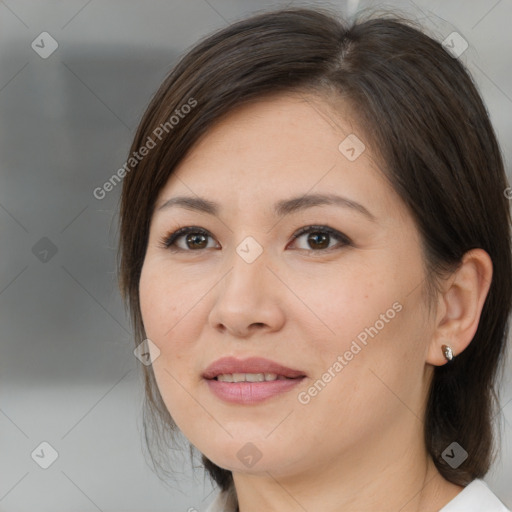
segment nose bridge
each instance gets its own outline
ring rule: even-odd
[[[264,291],[263,281],[269,277],[267,274],[270,274],[266,266],[268,262],[269,251],[264,249],[263,245],[256,240],[253,236],[246,236],[235,248],[230,260],[231,269],[226,278],[226,291],[242,297],[256,297],[259,291]]]

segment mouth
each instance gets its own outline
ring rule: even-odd
[[[271,399],[277,400],[281,397],[286,397],[302,381],[308,376],[303,371],[291,368],[267,359],[254,357],[244,360],[240,360],[233,357],[228,357],[217,360],[213,363],[203,372],[202,376],[205,380],[211,393],[218,398],[227,403],[246,406],[254,406]]]

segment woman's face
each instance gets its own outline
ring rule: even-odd
[[[141,308],[146,335],[161,352],[152,364],[160,392],[173,419],[188,439],[215,464],[235,472],[266,472],[282,476],[322,466],[329,461],[361,461],[361,457],[375,458],[383,449],[401,456],[407,431],[422,428],[422,406],[431,368],[425,363],[431,330],[421,292],[425,284],[419,236],[410,214],[380,172],[369,144],[358,127],[317,98],[286,94],[242,107],[213,127],[177,168],[157,198],[140,283]],[[259,356],[300,372],[305,377],[283,383],[229,383],[205,379],[202,374],[215,360],[230,356],[240,360]],[[186,226],[195,227],[166,248],[162,241],[171,233]],[[200,198],[215,204],[216,214],[194,207],[192,202]],[[338,202],[305,201],[313,195],[335,195],[344,198]],[[161,205],[178,196],[190,197],[189,204]],[[221,388],[235,397],[232,401],[214,391]],[[265,385],[282,391],[265,397]],[[315,226],[295,239],[300,229]],[[293,198],[303,199],[280,206]]]

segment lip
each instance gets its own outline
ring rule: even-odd
[[[203,373],[202,377],[209,380],[213,379],[221,374],[246,373],[272,373],[293,379],[306,376],[305,372],[287,367],[271,360],[257,357],[253,357],[241,360],[233,357],[225,357],[217,360],[207,367]]]
[[[210,379],[205,381],[209,387],[210,391],[219,398],[226,402],[242,405],[253,405],[280,394],[289,391],[303,381],[306,377],[298,377],[298,378],[259,382],[241,382],[233,383],[218,381],[214,379]]]
[[[276,362],[263,358],[256,357],[240,360],[233,357],[226,357],[213,362],[203,373],[203,377],[208,385],[211,392],[226,402],[247,405],[255,404],[290,390],[303,381],[306,376],[305,372],[287,367]],[[236,382],[232,383],[215,380],[218,375],[233,373],[274,373],[279,376],[288,377],[287,379],[259,382]]]

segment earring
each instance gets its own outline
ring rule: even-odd
[[[445,357],[447,361],[451,361],[454,357],[454,353],[451,347],[446,345],[442,345],[442,349],[444,356]]]

